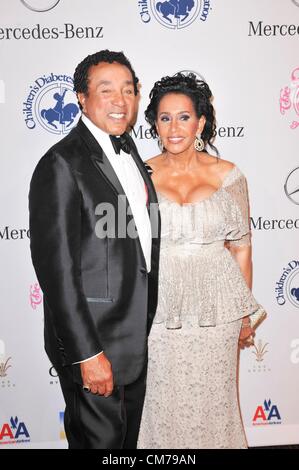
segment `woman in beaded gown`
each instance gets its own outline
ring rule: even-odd
[[[177,74],[172,77],[165,77],[155,84],[150,96],[150,103],[146,111],[146,119],[150,123],[153,136],[159,136],[162,153],[147,162],[157,192],[161,216],[161,240],[158,307],[149,338],[149,359],[146,395],[138,443],[139,448],[187,449],[210,448],[246,448],[247,444],[239,408],[237,384],[238,342],[253,339],[249,316],[259,308],[251,292],[252,271],[247,188],[245,177],[236,165],[208,154],[204,148],[208,145],[217,151],[210,141],[215,135],[214,111],[211,102],[211,91],[206,83],[196,79],[194,74]]]

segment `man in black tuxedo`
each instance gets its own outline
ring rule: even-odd
[[[122,53],[105,50],[86,57],[77,67],[74,76],[74,86],[83,114],[76,127],[63,139],[52,147],[38,163],[32,178],[29,197],[31,246],[32,259],[44,296],[45,330],[45,349],[58,374],[66,404],[65,429],[70,448],[116,449],[136,447],[145,391],[147,356],[147,340],[157,305],[157,291],[160,225],[156,194],[150,178],[131,138],[126,131],[131,124],[137,108],[138,80],[130,63]]]

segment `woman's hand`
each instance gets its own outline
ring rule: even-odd
[[[249,316],[242,318],[242,323],[239,338],[239,344],[242,350],[243,348],[252,346],[254,343],[254,337],[255,333],[253,329],[251,328]]]

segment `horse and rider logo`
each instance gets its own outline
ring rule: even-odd
[[[291,294],[295,302],[299,304],[299,289],[298,287],[296,288],[292,288],[291,290]]]
[[[201,10],[201,3],[204,3],[199,0],[151,0],[151,6],[152,12],[158,22],[162,25],[172,29],[180,29],[188,26],[196,19],[199,14]]]
[[[79,112],[79,108],[78,105],[71,101],[72,102],[65,103],[67,91],[72,100],[73,98],[73,94],[72,90],[65,87],[52,88],[46,92],[45,100],[40,100],[38,106],[39,108],[38,119],[40,123],[46,130],[56,133],[66,133],[75,121],[75,119]],[[44,103],[45,107],[40,106]]]
[[[51,133],[58,134],[66,134],[76,125],[80,115],[80,111],[77,102],[76,96],[73,90],[73,82],[72,78],[65,75],[55,75],[53,74],[37,78],[32,86],[30,86],[30,91],[27,98],[23,103],[23,112],[25,119],[26,126],[31,130],[38,124],[45,130]]]

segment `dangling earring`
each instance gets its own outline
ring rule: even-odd
[[[203,139],[201,138],[201,134],[197,134],[195,139],[194,144],[195,149],[199,152],[203,150],[205,147],[205,145]]]
[[[164,146],[161,138],[160,137],[159,135],[158,140],[158,145],[161,152],[165,151],[164,150]]]

